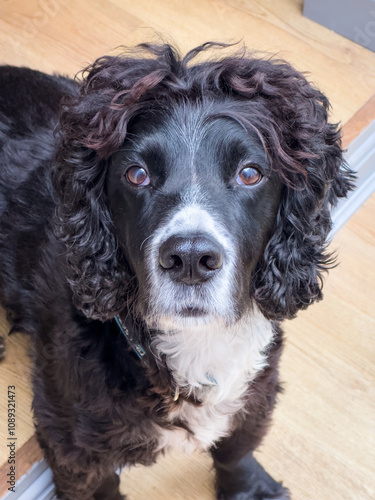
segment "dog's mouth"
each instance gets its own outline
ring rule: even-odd
[[[212,322],[217,322],[218,318],[216,314],[208,309],[199,306],[189,305],[182,305],[181,307],[177,307],[172,310],[158,311],[158,313],[154,312],[146,315],[146,322],[150,327],[167,331],[171,331],[179,327],[199,327],[203,325],[206,325]]]
[[[208,313],[205,309],[197,307],[191,306],[187,306],[189,307],[182,308],[180,312],[180,315],[185,318],[187,318],[191,317],[196,318],[204,316],[206,316]]]

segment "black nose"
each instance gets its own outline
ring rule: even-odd
[[[182,282],[189,285],[193,285],[201,283],[213,277],[223,264],[223,249],[219,243],[213,240],[203,236],[186,237],[178,236],[172,236],[165,241],[161,246],[159,250],[159,263],[162,269],[169,273],[169,276],[175,281]]]

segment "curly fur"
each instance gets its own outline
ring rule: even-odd
[[[142,118],[184,109],[184,113],[200,111],[231,120],[261,143],[271,170],[275,194],[268,194],[270,209],[263,222],[262,239],[252,254],[260,255],[248,270],[251,276],[247,294],[246,312],[259,310],[271,322],[274,341],[263,349],[269,366],[259,370],[255,380],[250,380],[224,437],[211,450],[218,476],[218,497],[233,500],[241,498],[287,498],[286,490],[272,480],[250,456],[267,431],[278,388],[277,369],[283,338],[276,321],[294,317],[297,312],[322,298],[322,275],[334,262],[326,247],[331,224],[330,210],[352,187],[353,175],[343,162],[339,127],[328,122],[329,101],[305,77],[284,61],[259,59],[245,52],[193,65],[194,57],[221,44],[206,43],[181,57],[172,46],[142,44],[135,50],[117,57],[102,57],[84,70],[78,82],[21,68],[0,67],[0,226],[0,298],[14,329],[32,333],[34,348],[34,411],[39,441],[53,470],[60,499],[121,499],[113,467],[138,463],[151,464],[160,452],[157,429],[180,429],[193,434],[183,416],[182,405],[204,407],[204,400],[194,391],[182,389],[179,401],[174,401],[175,382],[166,355],[153,353],[152,331],[143,323],[137,304],[141,296],[139,277],[127,255],[113,216],[113,204],[108,187],[111,162]],[[139,340],[146,347],[147,368],[142,366],[112,322],[115,315],[132,316]]]
[[[63,203],[60,208],[61,234],[68,247],[68,261],[74,273],[70,279],[76,305],[90,317],[105,320],[118,313],[129,294],[129,277],[126,264],[119,256],[103,189],[106,175],[105,159],[120,147],[125,139],[129,120],[151,107],[154,101],[192,101],[207,98],[220,99],[233,98],[238,106],[234,118],[246,127],[256,130],[270,158],[273,168],[285,183],[283,199],[280,205],[275,232],[268,245],[253,284],[253,297],[267,317],[280,320],[294,317],[297,311],[321,298],[322,271],[330,267],[331,259],[325,250],[326,238],[331,228],[329,211],[351,186],[349,172],[341,169],[343,162],[338,126],[328,123],[328,100],[321,92],[310,85],[303,75],[283,61],[229,57],[223,60],[187,66],[196,53],[191,51],[183,60],[170,46],[155,47],[143,44],[142,48],[156,57],[144,59],[103,57],[87,68],[78,94],[63,100],[60,123],[61,145],[58,152],[59,166],[55,184]],[[211,48],[210,43],[199,50]]]

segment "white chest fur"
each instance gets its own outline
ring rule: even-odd
[[[257,309],[229,329],[220,324],[186,328],[161,334],[153,343],[154,352],[165,355],[167,364],[177,385],[195,393],[203,403],[200,407],[184,402],[170,417],[171,422],[176,419],[185,421],[192,432],[194,436],[182,429],[172,430],[160,429],[159,449],[178,447],[188,451],[198,448],[208,449],[216,441],[230,433],[233,415],[242,409],[244,404],[243,397],[250,383],[267,364],[266,348],[272,340],[274,334],[271,323]]]

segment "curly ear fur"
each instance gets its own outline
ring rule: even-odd
[[[86,316],[103,321],[112,317],[123,309],[130,292],[128,285],[131,278],[122,257],[117,248],[117,242],[113,232],[112,223],[105,197],[104,186],[107,167],[105,161],[100,161],[93,152],[78,149],[74,152],[70,151],[70,157],[64,157],[64,163],[57,168],[54,181],[63,202],[59,207],[57,214],[57,237],[66,244],[66,257],[69,268],[68,278],[73,294],[74,305],[83,311]]]
[[[130,290],[131,272],[118,248],[105,195],[105,177],[110,155],[123,144],[129,122],[134,116],[163,102],[168,104],[189,99],[196,101],[227,99],[233,104],[231,116],[248,129],[255,130],[263,143],[273,168],[284,182],[284,193],[274,230],[253,280],[251,294],[267,317],[277,319],[293,317],[298,310],[321,298],[321,274],[332,262],[325,250],[326,238],[331,226],[330,207],[352,187],[350,170],[344,168],[337,126],[328,123],[328,101],[324,95],[310,85],[304,76],[282,61],[249,58],[245,53],[195,65],[187,65],[201,51],[221,45],[208,43],[190,52],[182,59],[170,45],[152,46],[144,44],[139,48],[147,51],[147,58],[138,57],[137,52],[128,57],[103,57],[86,69],[77,95],[67,97],[63,103],[60,126],[61,143],[57,156],[56,188],[62,200],[59,216],[60,237],[66,244],[68,262],[71,268],[70,281],[76,305],[89,317],[105,320],[118,313],[135,290]]]
[[[345,197],[353,187],[354,176],[343,160],[340,132],[337,125],[328,123],[328,113],[329,103],[325,96],[311,86],[302,76],[298,74],[298,79],[293,82],[289,89],[281,89],[276,105],[273,111],[280,126],[280,140],[277,153],[282,162],[295,167],[295,174],[292,169],[285,169],[292,177],[286,178],[282,201],[277,216],[273,234],[266,248],[263,261],[259,266],[253,282],[253,292],[255,300],[267,318],[279,320],[293,318],[300,309],[306,309],[312,302],[322,299],[323,273],[334,265],[335,259],[326,250],[327,238],[332,226],[330,211],[337,203],[339,197]],[[282,121],[282,116],[288,117],[288,121]],[[280,147],[287,156],[280,154]]]

